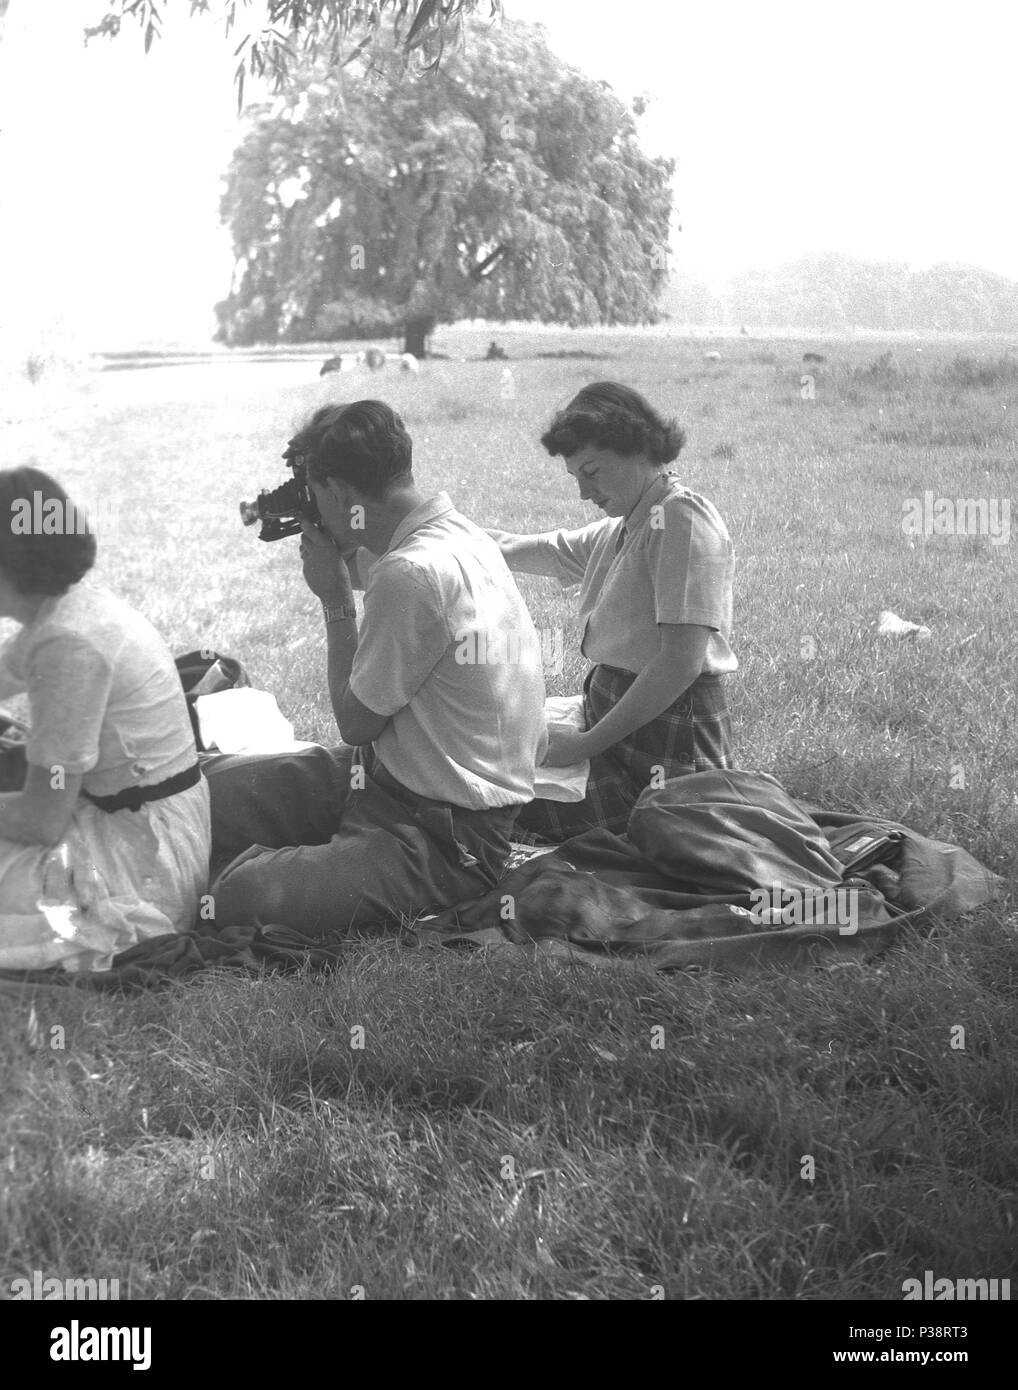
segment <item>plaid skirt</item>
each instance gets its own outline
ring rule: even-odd
[[[700,676],[674,704],[653,720],[592,759],[586,795],[582,801],[570,803],[535,800],[524,806],[516,822],[516,840],[539,837],[558,842],[596,827],[624,835],[634,803],[649,784],[713,768],[733,768],[731,720],[727,707],[724,676]],[[618,701],[636,678],[632,672],[598,664],[589,670],[584,685],[584,710],[588,729],[594,726]]]

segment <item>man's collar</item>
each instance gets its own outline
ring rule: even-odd
[[[629,535],[636,531],[649,517],[652,507],[663,500],[676,478],[674,473],[668,472],[662,474],[649,486],[632,511],[623,521]]]
[[[453,510],[453,505],[447,493],[441,492],[433,497],[427,499],[406,515],[396,528],[384,553],[389,553],[399,547],[413,532],[434,519]]]

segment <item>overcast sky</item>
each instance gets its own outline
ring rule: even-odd
[[[678,158],[675,193],[682,233],[675,238],[675,265],[714,284],[750,265],[765,265],[814,249],[927,264],[940,260],[968,261],[1018,278],[1015,63],[1018,52],[1018,7],[1010,0],[971,0],[963,6],[934,0],[815,0],[716,0],[505,0],[508,15],[543,21],[555,51],[575,66],[609,81],[624,99],[643,92],[652,100],[640,127],[648,150]],[[219,183],[237,139],[232,48],[215,21],[185,18],[188,0],[169,0],[179,15],[147,57],[133,26],[115,43],[82,44],[82,26],[104,11],[103,0],[11,0],[0,56],[0,309],[7,329],[61,310],[94,348],[209,337],[212,305],[228,288],[231,264],[228,236],[218,225]]]

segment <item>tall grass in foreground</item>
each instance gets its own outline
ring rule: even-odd
[[[905,1278],[1015,1276],[1018,949],[1010,898],[963,920],[908,936],[880,961],[728,980],[503,956],[466,957],[395,942],[351,946],[334,976],[214,977],[121,1001],[52,991],[29,1003],[0,995],[0,1290],[22,1273],[119,1278],[123,1296],[448,1298],[899,1297]],[[712,497],[728,520],[738,549],[735,643],[743,667],[731,690],[741,764],[775,772],[795,794],[841,807],[874,810],[970,848],[1016,887],[1015,546],[973,536],[906,536],[900,523],[906,497],[1010,497],[1015,481],[1017,382],[996,364],[986,384],[945,345],[868,375],[880,346],[826,345],[813,400],[802,399],[801,344],[724,343],[722,364],[704,364],[701,345],[658,338],[562,335],[562,347],[588,344],[612,360],[537,359],[555,341],[504,334],[516,393],[506,399],[499,363],[430,363],[418,379],[366,378],[356,394],[381,394],[406,415],[426,488],[446,488],[469,516],[510,529],[543,529],[590,520],[562,469],[535,442],[551,410],[586,381],[616,375],[680,414],[691,440],[679,463],[688,484]],[[33,454],[71,487],[108,488],[120,511],[102,558],[102,576],[152,617],[177,651],[207,643],[240,657],[306,738],[331,739],[321,627],[291,544],[261,545],[239,527],[235,500],[283,478],[278,454],[303,411],[351,385],[254,366],[145,374],[146,386],[101,387],[81,411],[6,437],[7,463]],[[548,580],[522,582],[538,626],[562,626],[569,655],[555,692],[577,689],[582,667],[570,604]],[[883,607],[931,627],[929,644],[885,643],[874,634]],[[479,355],[482,335],[448,335],[447,350]]]

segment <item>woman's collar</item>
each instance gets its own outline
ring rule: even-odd
[[[672,481],[676,475],[669,470],[657,474],[652,478],[629,513],[624,516],[624,524],[630,532],[640,525],[649,515],[652,507],[665,496]]]

